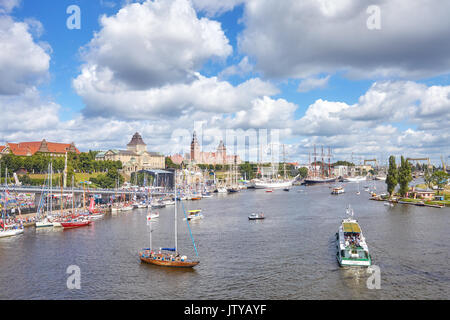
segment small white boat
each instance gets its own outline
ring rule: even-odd
[[[60,219],[61,220],[60,218],[53,218],[49,217],[49,221],[53,224],[53,227],[62,227]]]
[[[187,218],[182,219],[185,221],[187,221],[185,220],[192,221],[202,219],[203,219],[203,213],[202,215],[201,210],[191,210],[187,212],[189,213],[188,214]]]
[[[53,222],[49,221],[48,218],[44,218],[44,219],[40,221],[36,221],[35,226],[36,228],[53,227]]]
[[[162,202],[167,206],[170,205],[175,205],[175,201],[171,200],[166,200]]]
[[[217,189],[217,192],[220,193],[228,193],[228,192],[227,188],[223,187],[221,187]]]
[[[147,220],[156,219],[154,218],[159,218],[159,213],[157,212],[153,212],[147,215]]]
[[[251,220],[261,220],[265,219],[265,217],[263,213],[251,213],[253,214],[249,215],[248,219]]]
[[[144,202],[139,202],[141,203],[136,203],[132,206],[135,208],[142,209],[142,208],[146,208],[149,206]]]
[[[128,211],[133,210],[133,206],[131,205],[127,206],[124,206],[119,209],[121,211]]]
[[[331,193],[332,194],[336,195],[341,194],[343,194],[345,191],[346,190],[342,187],[334,187]]]
[[[14,236],[25,233],[23,228],[11,228],[13,229],[8,229],[0,231],[0,238],[2,238]]]
[[[91,220],[98,220],[104,217],[104,214],[92,214],[88,216]]]
[[[160,201],[157,201],[151,204],[151,208],[162,208],[166,207],[166,204]]]

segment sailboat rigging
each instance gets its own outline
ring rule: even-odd
[[[174,198],[175,202],[174,209],[174,221],[175,235],[174,248],[162,248],[157,252],[153,251],[152,247],[144,249],[139,253],[140,260],[143,262],[155,265],[161,266],[183,268],[191,268],[199,264],[199,260],[189,260],[186,255],[181,255],[178,251],[178,241],[177,218],[177,195],[176,176],[176,172],[174,172]],[[150,226],[150,240],[152,231]],[[195,243],[194,244],[195,251],[196,250]],[[149,219],[147,216],[147,222]],[[191,237],[193,241],[193,239],[191,233]],[[189,223],[188,226],[189,229]]]

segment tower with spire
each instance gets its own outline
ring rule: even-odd
[[[223,163],[221,164],[226,164],[227,162],[226,148],[222,140],[221,140],[217,149],[217,154],[216,158],[217,161]]]
[[[201,162],[201,153],[200,146],[198,142],[196,133],[194,130],[193,134],[193,138],[191,144],[191,153],[190,155],[191,161]]]

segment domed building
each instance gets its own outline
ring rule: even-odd
[[[165,169],[165,157],[159,153],[147,151],[147,146],[138,132],[136,132],[133,136],[131,140],[127,145],[127,150],[118,150],[114,149],[99,153],[96,157],[97,160],[104,160],[121,161],[123,166],[123,172],[128,174],[142,170],[157,169]]]

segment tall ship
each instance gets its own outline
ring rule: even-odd
[[[289,180],[288,181],[284,180],[259,180],[255,179],[252,184],[253,185],[255,189],[276,189],[287,188],[291,187],[295,179]]]
[[[331,150],[329,147],[328,158],[328,164],[324,162],[324,152],[322,146],[322,160],[318,165],[317,159],[316,146],[314,145],[314,160],[313,164],[309,158],[308,178],[307,176],[304,180],[304,184],[312,184],[331,183],[336,181],[337,177],[333,176],[331,170]]]
[[[360,226],[357,221],[353,217],[353,209],[349,206],[347,209],[348,218],[343,219],[336,235],[337,252],[336,255],[338,261],[341,267],[348,266],[367,267],[372,265],[370,253]]]
[[[283,144],[283,177],[281,178],[278,177],[278,164],[276,165],[273,164],[273,159],[270,168],[270,173],[268,177],[264,172],[264,167],[258,165],[258,173],[262,177],[258,179],[253,179],[249,184],[248,188],[263,189],[287,189],[291,187],[295,181],[298,175],[292,179],[287,178],[286,170],[285,147]],[[273,149],[271,153],[273,154]]]

